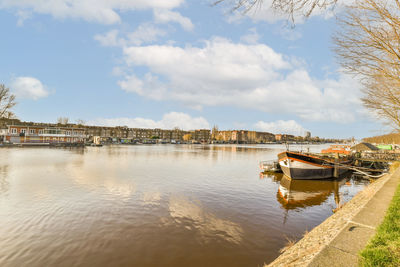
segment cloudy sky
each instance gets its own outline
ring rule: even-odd
[[[264,7],[244,15],[230,12],[231,5],[224,4],[214,7],[210,0],[0,0],[0,80],[16,94],[18,101],[15,111],[20,119],[30,121],[55,122],[59,116],[69,117],[72,122],[81,119],[90,124],[125,125],[132,127],[167,128],[179,127],[184,129],[207,128],[218,125],[219,129],[247,129],[301,135],[310,130],[313,136],[330,137],[363,137],[381,134],[388,130],[370,117],[360,103],[360,86],[356,80],[340,72],[331,49],[331,36],[335,28],[335,16],[319,10],[307,21],[298,18],[295,28],[290,27],[285,17],[272,12],[267,1]]]

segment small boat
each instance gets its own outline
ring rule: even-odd
[[[264,172],[282,172],[282,171],[278,162],[279,161],[261,161],[259,165],[260,169]]]
[[[335,145],[331,145],[329,148],[321,150],[321,153],[326,154],[336,154],[336,153],[345,155],[349,155],[351,154],[351,150],[349,145],[343,145],[333,144]]]
[[[292,179],[320,179],[331,178],[335,176],[335,168],[336,168],[338,176],[348,171],[348,168],[342,164],[350,164],[351,160],[346,157],[339,158],[335,164],[335,159],[306,153],[286,151],[278,154],[278,161],[283,173]]]

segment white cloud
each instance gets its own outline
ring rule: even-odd
[[[244,87],[253,86],[252,82],[262,79],[269,80],[276,77],[277,73],[272,72],[275,70],[290,68],[290,63],[285,60],[282,55],[273,51],[270,47],[261,44],[253,45],[235,44],[223,38],[215,38],[210,41],[206,41],[203,48],[192,47],[190,46],[183,48],[175,46],[158,45],[150,46],[136,46],[124,48],[125,59],[128,65],[147,66],[153,71],[162,75],[165,75],[177,82],[191,82],[180,80],[191,77],[194,78],[194,82],[203,81],[207,83],[213,83],[224,82],[229,80],[234,84],[238,85],[237,82],[241,82],[240,86]],[[187,89],[193,89],[196,91],[206,89],[193,84]],[[189,88],[194,86],[197,88]]]
[[[206,41],[202,47],[181,47],[169,45],[133,46],[124,48],[125,61],[129,67],[147,67],[148,73],[141,77],[137,75],[127,75],[119,83],[122,89],[146,97],[158,100],[173,100],[201,109],[202,106],[232,106],[259,110],[264,112],[293,114],[305,120],[347,122],[353,121],[361,108],[359,97],[359,84],[350,77],[342,74],[336,79],[326,79],[320,80],[311,78],[300,59],[286,57],[263,44],[253,44],[249,45],[234,43],[226,39],[215,38],[210,41]]]
[[[168,94],[168,90],[164,84],[159,81],[157,76],[153,76],[151,73],[147,73],[142,81],[134,75],[125,76],[125,80],[117,82],[122,89],[128,92],[133,92],[142,95],[148,94],[147,97],[157,100],[163,100],[166,94]]]
[[[8,9],[15,10],[18,17],[20,15],[19,11],[24,11],[42,14],[48,14],[58,19],[75,18],[83,19],[87,21],[105,24],[110,24],[119,23],[121,19],[118,12],[122,11],[144,9],[172,9],[181,5],[185,0],[100,0],[27,0],[0,0],[0,9]],[[22,20],[26,17],[20,17]]]
[[[209,129],[210,125],[206,119],[202,117],[192,117],[188,114],[177,112],[171,112],[164,115],[161,120],[157,121],[140,117],[136,118],[110,118],[112,119],[100,118],[95,120],[88,123],[90,125],[116,126],[127,126],[133,128],[151,128],[172,129],[178,127],[185,130],[202,129]]]
[[[166,35],[166,32],[163,30],[154,26],[153,24],[149,23],[145,23],[140,25],[139,26],[135,31],[128,34],[127,33],[128,44],[139,45],[143,43],[150,43],[156,41],[158,38]]]
[[[163,9],[155,9],[154,12],[154,17],[156,22],[158,23],[162,23],[175,22],[181,25],[185,30],[189,31],[193,30],[194,26],[190,19],[181,15],[180,13],[174,11]]]
[[[290,134],[298,136],[304,136],[307,130],[303,128],[300,124],[293,120],[283,121],[285,120],[280,120],[273,122],[269,122],[259,121],[254,125],[256,129],[261,131],[274,133],[276,134],[280,133],[285,134]]]
[[[154,26],[153,24],[149,23],[144,23],[140,25],[135,31],[126,33],[122,33],[118,30],[114,29],[104,34],[98,34],[94,36],[94,39],[98,41],[101,45],[106,46],[120,46],[122,47],[130,45],[139,45],[151,43],[157,41],[158,37],[165,36],[167,33],[163,30]],[[124,37],[120,36],[123,35]]]
[[[111,74],[115,76],[121,76],[126,75],[126,73],[123,67],[119,66],[114,66],[116,67],[113,67]]]
[[[30,11],[24,10],[19,10],[16,12],[17,18],[18,16],[17,26],[23,26],[25,20],[30,19],[32,15]]]
[[[260,37],[260,36],[257,31],[256,28],[251,28],[248,34],[243,36],[240,38],[241,40],[242,41],[249,44],[256,44],[258,41]]]
[[[49,93],[45,88],[41,81],[33,77],[17,77],[11,82],[11,86],[10,86],[13,93],[19,98],[26,98],[36,100],[40,98],[47,97]]]
[[[126,41],[118,37],[119,31],[114,29],[104,34],[98,34],[94,36],[94,39],[104,46],[124,46]]]

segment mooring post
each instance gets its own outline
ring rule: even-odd
[[[338,178],[339,176],[339,155],[337,152],[335,155],[334,173],[333,174],[334,178]]]

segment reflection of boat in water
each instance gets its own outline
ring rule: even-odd
[[[311,206],[319,205],[326,201],[333,191],[334,192],[336,204],[338,205],[340,201],[339,198],[339,185],[347,180],[343,178],[341,181],[333,180],[294,180],[289,177],[285,175],[281,180],[277,195],[278,202],[280,202],[283,207],[288,210],[293,209]]]
[[[282,178],[284,176],[283,173],[267,172],[260,172],[260,179],[262,179],[271,178],[273,182],[274,182],[278,183]]]
[[[313,155],[303,153],[284,151],[286,152],[279,153],[278,156],[279,163],[283,173],[293,179],[321,179],[330,178],[335,176],[335,161],[332,159],[320,157]],[[337,167],[337,174],[340,175],[348,171],[349,168]],[[351,162],[346,158],[342,158],[337,161],[342,164],[347,164]]]

